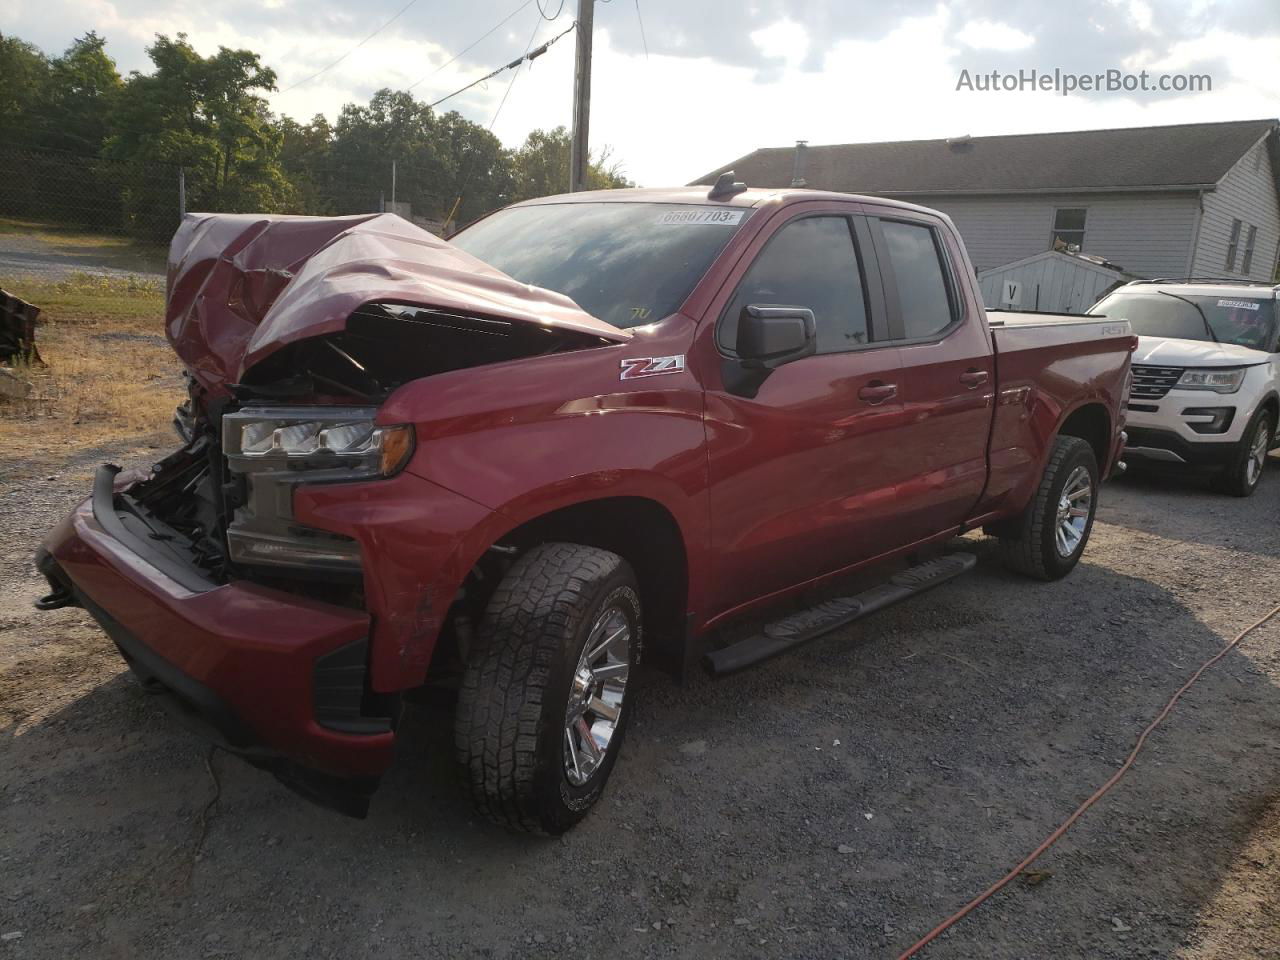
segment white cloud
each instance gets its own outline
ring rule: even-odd
[[[611,147],[629,175],[644,185],[680,184],[762,146],[785,146],[804,138],[814,144],[1060,130],[1274,116],[1280,96],[1280,37],[1216,30],[1172,45],[1160,32],[1160,15],[1116,61],[1155,70],[1179,70],[1213,62],[1214,92],[1145,102],[1121,97],[1060,97],[1050,93],[980,93],[955,91],[960,64],[977,71],[986,59],[1063,55],[1015,25],[1031,22],[1007,13],[1008,23],[981,19],[962,23],[944,7],[922,6],[926,15],[901,18],[885,33],[856,39],[848,28],[838,37],[820,17],[764,21],[711,24],[703,29],[734,30],[758,57],[731,62],[687,55],[704,38],[691,23],[671,26],[665,34],[648,14],[650,57],[640,53],[633,11],[622,17],[623,3],[597,8],[591,144]],[[253,22],[237,7],[215,8],[188,0],[0,0],[15,11],[5,29],[56,53],[89,28],[104,33],[122,69],[149,68],[142,50],[155,34],[185,31],[201,53],[213,53],[219,44],[256,50],[278,73],[282,90],[338,58],[372,28],[366,10],[332,8],[294,28],[279,14]],[[427,102],[460,87],[523,51],[536,15],[532,9],[515,17],[460,61],[427,76],[516,4],[505,2],[460,44],[434,32],[431,15],[406,16],[316,80],[270,98],[274,109],[304,120],[319,112],[333,119],[346,101],[364,102],[379,87],[403,88],[425,77],[413,93]],[[570,124],[574,43],[570,34],[531,65],[523,67],[493,130],[506,144],[516,147],[532,128]],[[510,79],[505,73],[443,105],[487,126]],[[1139,29],[1158,0],[1114,0],[1125,22]],[[568,24],[567,14],[556,25],[541,24],[538,39],[545,40]],[[848,6],[832,7],[824,15],[845,25]],[[300,0],[268,0],[306,16]]]
[[[808,32],[803,25],[793,20],[782,19],[750,34],[750,39],[760,52],[768,57],[781,59],[789,64],[801,62],[809,52],[810,40]]]
[[[980,50],[989,50],[1010,51],[1026,49],[1036,44],[1034,37],[1007,24],[986,20],[974,20],[964,25],[956,34],[956,39],[969,48]]]
[[[1136,26],[1141,30],[1146,31],[1152,29],[1154,12],[1150,4],[1142,0],[1131,0],[1128,6],[1129,15]]]

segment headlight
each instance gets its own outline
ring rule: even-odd
[[[1209,390],[1224,394],[1237,392],[1242,384],[1247,368],[1219,369],[1192,369],[1185,370],[1177,382],[1176,387],[1182,389]]]
[[[270,459],[282,458],[304,469],[337,469],[345,471],[347,476],[389,476],[403,467],[412,452],[413,444],[412,426],[374,426],[375,410],[369,408],[245,408],[223,418],[223,451],[229,458]]]
[[[293,518],[293,495],[295,486],[390,476],[402,469],[412,454],[414,439],[410,425],[376,426],[376,407],[299,407],[245,407],[222,416],[222,441],[230,475],[243,481],[232,485],[233,516],[225,532],[231,560],[236,563],[348,574],[360,572],[361,556],[358,541],[338,533],[304,526]]]

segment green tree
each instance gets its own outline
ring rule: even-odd
[[[278,162],[284,136],[259,92],[275,89],[275,75],[252,51],[223,48],[210,57],[202,57],[180,33],[175,40],[162,35],[146,50],[156,68],[151,74],[131,73],[122,90],[106,153],[131,165],[135,173],[125,199],[130,221],[137,229],[160,233],[171,232],[176,221],[175,169],[181,165],[186,174],[188,208],[237,212],[272,212],[288,208],[294,201],[293,191]]]
[[[114,60],[105,53],[105,38],[91,32],[75,40],[63,55],[53,60],[49,67],[50,83],[45,99],[47,123],[42,145],[71,152],[90,155],[98,154],[109,132],[109,122],[123,84]]]
[[[563,125],[549,131],[535,130],[528,135],[525,142],[514,154],[514,182],[513,201],[567,192],[570,188],[571,135]],[[610,189],[635,186],[622,174],[620,164],[610,162],[610,153],[607,149],[588,163],[587,184],[590,189]]]
[[[431,109],[408,93],[381,89],[375,93],[367,105],[345,104],[334,126],[334,140],[330,151],[331,173],[336,199],[354,210],[377,210],[381,199],[390,199],[392,160],[397,166],[397,200],[409,202],[416,213],[433,216],[444,202],[441,187],[447,171],[447,164],[435,136],[436,119]]]
[[[308,124],[302,124],[288,116],[281,116],[277,122],[277,129],[281,138],[280,165],[294,189],[295,212],[313,215],[333,214],[337,212],[333,199],[330,153],[334,131],[324,114],[317,114]]]
[[[4,130],[4,139],[11,144],[33,143],[37,138],[37,130],[43,127],[40,117],[40,111],[46,99],[50,80],[48,59],[33,45],[15,37],[0,34],[0,130]]]

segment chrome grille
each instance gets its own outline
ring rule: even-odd
[[[1153,400],[1163,398],[1181,377],[1184,368],[1133,365],[1132,370],[1133,380],[1130,392],[1130,400]]]

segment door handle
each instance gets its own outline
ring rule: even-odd
[[[878,381],[873,381],[859,389],[858,394],[859,398],[869,404],[874,405],[884,402],[896,396],[897,390],[896,384],[889,384]]]
[[[988,372],[984,370],[971,369],[959,374],[959,381],[969,389],[974,389],[984,384],[989,380],[989,376]]]

